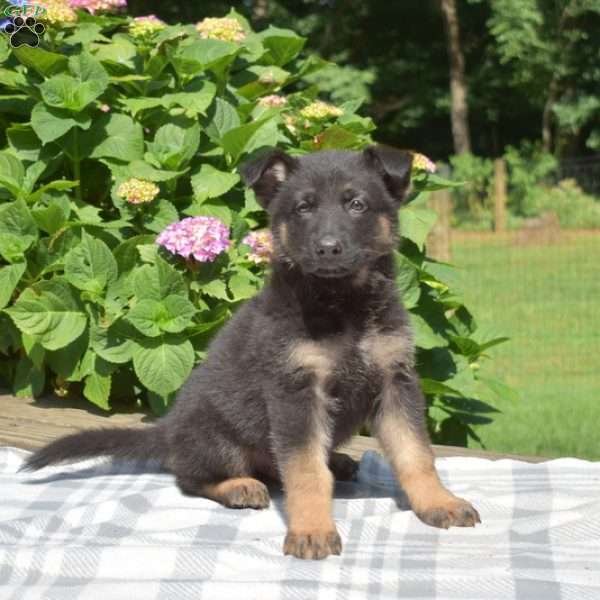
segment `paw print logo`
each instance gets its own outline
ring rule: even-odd
[[[13,48],[17,48],[24,45],[34,48],[38,46],[40,41],[40,37],[46,29],[42,23],[38,23],[34,17],[30,16],[25,18],[21,16],[16,16],[3,26],[3,31],[10,36],[10,43]]]

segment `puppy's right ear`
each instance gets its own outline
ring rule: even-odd
[[[263,208],[268,209],[269,204],[276,194],[282,183],[286,181],[290,174],[297,167],[297,160],[288,155],[282,151],[276,149],[251,160],[240,167],[240,172],[243,180],[246,185],[254,190],[258,200]]]

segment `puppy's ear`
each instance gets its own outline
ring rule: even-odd
[[[366,148],[363,152],[363,154],[368,166],[374,169],[382,178],[388,191],[397,202],[401,203],[406,196],[410,186],[410,180],[413,157],[411,152],[402,151],[386,146],[379,145]]]
[[[268,152],[243,164],[240,168],[240,172],[244,182],[247,186],[253,189],[262,207],[268,209],[269,204],[276,194],[282,183],[286,181],[290,174],[297,166],[297,160],[291,157],[282,151],[276,149]]]

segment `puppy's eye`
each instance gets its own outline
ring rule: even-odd
[[[359,198],[355,198],[350,200],[348,204],[348,210],[354,213],[362,213],[366,211],[368,207],[364,201]]]
[[[311,212],[312,210],[312,205],[309,203],[305,201],[300,201],[295,207],[295,211],[299,214],[306,214]]]

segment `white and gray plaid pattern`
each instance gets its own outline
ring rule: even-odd
[[[281,555],[285,529],[281,494],[275,491],[272,506],[264,511],[226,509],[209,500],[181,496],[171,475],[149,470],[142,465],[89,461],[32,474],[17,473],[26,452],[11,448],[0,448],[0,600],[188,600],[346,600],[371,598],[541,600],[598,600],[600,596],[600,464],[567,458],[535,465],[509,460],[492,461],[472,458],[447,458],[436,461],[443,480],[456,494],[468,498],[478,508],[484,523],[474,529],[437,530],[421,523],[412,512],[399,509],[393,497],[395,485],[388,467],[378,454],[368,451],[361,463],[358,483],[338,484],[334,500],[335,519],[344,543],[343,555],[320,561],[303,561]]]

